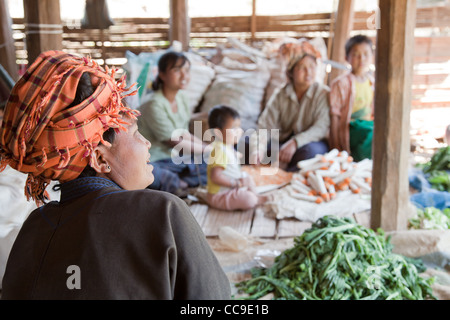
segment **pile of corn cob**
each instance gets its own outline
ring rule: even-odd
[[[318,155],[314,158],[302,161],[298,163],[299,172],[294,174],[291,182],[291,186],[293,191],[291,195],[296,199],[318,203],[328,202],[336,198],[337,193],[341,191],[351,190],[352,193],[370,194],[372,183],[372,168],[373,164],[372,160],[368,159],[355,163],[350,155],[345,151],[341,152],[335,149],[324,155]]]

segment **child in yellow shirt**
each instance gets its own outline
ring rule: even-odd
[[[243,131],[240,125],[240,117],[238,112],[234,109],[227,106],[219,105],[210,110],[208,120],[209,127],[212,132],[215,139],[212,145],[212,150],[208,161],[207,172],[207,189],[208,193],[207,198],[208,204],[216,209],[233,211],[234,210],[249,210],[268,201],[270,197],[257,194],[255,190],[255,184],[252,178],[241,171],[240,158],[234,147],[239,141],[242,136]]]

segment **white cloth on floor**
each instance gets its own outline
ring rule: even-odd
[[[275,199],[273,202],[266,204],[264,208],[266,215],[275,218],[279,220],[291,218],[295,218],[301,221],[314,222],[323,217],[328,215],[332,215],[340,217],[349,217],[356,213],[360,213],[371,209],[371,199],[369,194],[354,194],[350,191],[344,191],[338,192],[336,198],[332,201],[319,204],[312,202],[296,199],[291,196],[292,189],[288,186],[273,193]]]

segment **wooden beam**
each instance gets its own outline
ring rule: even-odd
[[[50,50],[62,50],[62,23],[60,15],[60,4],[59,0],[23,0],[24,10],[24,15],[26,27],[25,31],[28,59],[30,65],[37,57],[42,52]]]
[[[252,7],[251,26],[251,42],[254,43],[256,39],[257,22],[256,15],[256,0],[252,0]]]
[[[403,230],[407,228],[407,220],[409,197],[408,164],[410,145],[410,118],[413,71],[414,39],[414,33],[416,18],[416,0],[380,0],[381,27],[378,31],[376,61],[375,115],[374,134],[372,206],[371,225],[373,229],[381,228],[387,231]]]
[[[337,14],[333,4],[333,10],[330,15],[329,38],[328,36],[327,45],[327,57],[330,57],[330,60],[332,55],[333,41],[334,35],[333,33],[335,29],[336,17]],[[329,73],[327,69],[327,72],[325,76],[324,83],[329,83],[331,69]]]
[[[169,26],[170,24],[169,37],[170,41],[172,44],[175,40],[181,42],[183,51],[187,51],[189,49],[190,33],[190,19],[188,13],[188,0],[170,0],[170,13]]]
[[[339,63],[346,64],[345,49],[345,44],[348,39],[353,28],[354,20],[354,10],[355,0],[339,0],[338,9],[334,26],[335,30],[334,31],[332,49],[331,60]],[[329,76],[329,83],[330,83],[345,71],[339,69],[333,68]]]
[[[16,62],[16,56],[13,36],[12,35],[12,20],[9,13],[7,0],[0,0],[0,63],[14,81],[18,81],[18,68]]]

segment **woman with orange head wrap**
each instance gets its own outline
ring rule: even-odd
[[[259,142],[253,134],[250,144],[250,164],[256,164],[264,159],[265,153],[270,153],[270,157],[278,160],[281,168],[291,172],[299,171],[297,165],[300,161],[312,158],[318,154],[323,154],[329,151],[327,140],[330,122],[328,94],[329,88],[316,80],[317,61],[322,56],[312,45],[305,41],[291,52],[287,66],[286,73],[288,81],[284,86],[275,91],[258,120],[258,129],[278,130],[279,138],[267,141],[263,134],[259,138]],[[275,158],[274,153],[279,153]]]
[[[25,191],[27,196],[39,202],[45,201],[45,188],[51,179],[63,182],[75,179],[90,162],[95,154],[91,152],[102,140],[102,134],[110,128],[124,129],[121,113],[127,114],[131,119],[136,119],[137,111],[127,108],[121,101],[125,87],[123,79],[117,83],[111,75],[103,71],[94,61],[84,58],[80,58],[61,52],[46,52],[40,56],[13,88],[6,107],[0,139],[1,148],[0,153],[2,168],[7,164],[16,170],[29,174]],[[97,81],[97,86],[91,97],[75,105],[71,102],[75,99],[78,84],[83,74],[89,75]]]
[[[146,188],[153,180],[149,151],[151,144],[139,133],[137,123],[138,112],[127,107],[122,100],[129,91],[123,78],[118,81],[114,80],[114,71],[106,71],[91,60],[56,51],[50,51],[40,55],[14,87],[6,106],[0,137],[0,154],[2,169],[7,165],[28,175],[25,190],[26,196],[42,206],[31,213],[19,233],[11,251],[3,280],[2,299],[218,299],[231,297],[229,283],[201,230],[185,203],[176,196]],[[60,182],[61,200],[46,203],[46,188],[52,179]]]

